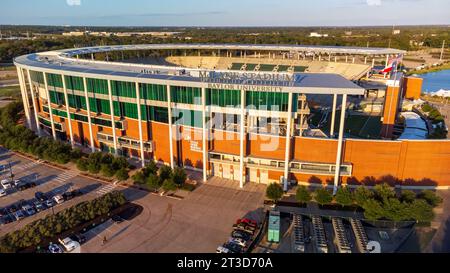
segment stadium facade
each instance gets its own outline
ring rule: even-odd
[[[204,181],[210,176],[218,176],[239,181],[241,188],[245,182],[265,183],[278,182],[282,183],[321,184],[337,187],[342,184],[355,185],[365,184],[370,185],[382,180],[406,187],[450,187],[450,143],[446,140],[390,140],[402,94],[402,79],[387,80],[382,134],[386,139],[353,139],[345,137],[344,130],[348,96],[364,96],[366,90],[340,74],[324,73],[298,72],[297,67],[277,67],[278,71],[266,71],[256,69],[248,70],[209,69],[162,65],[153,65],[111,60],[113,54],[122,55],[127,52],[172,51],[202,50],[213,51],[228,57],[247,54],[257,58],[264,54],[286,53],[286,58],[302,59],[309,51],[332,60],[334,56],[362,56],[367,63],[374,56],[386,56],[404,53],[394,49],[343,47],[321,47],[258,45],[167,44],[93,47],[55,51],[25,55],[15,59],[20,82],[27,124],[40,135],[46,135],[69,142],[73,145],[135,158],[144,163],[152,160],[173,166],[181,166],[203,172]],[[329,95],[333,98],[330,136],[320,138],[304,136],[309,113],[306,97],[315,94]],[[340,124],[335,133],[335,122]]]

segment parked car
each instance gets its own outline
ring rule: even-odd
[[[48,200],[48,198],[44,193],[39,191],[40,192],[36,192],[35,194],[35,198],[40,201],[42,202]]]
[[[15,217],[10,214],[7,214],[0,217],[0,225],[4,225],[15,221],[16,220]]]
[[[8,189],[12,187],[11,185],[11,181],[8,179],[4,179],[0,181],[0,183],[3,188],[4,189]]]
[[[82,244],[86,242],[86,237],[83,235],[79,233],[76,233],[68,237],[71,239],[78,242],[80,244]]]
[[[17,179],[12,182],[12,183],[14,187],[17,187],[21,182],[21,181]]]
[[[53,200],[57,203],[55,204],[60,204],[64,202],[64,199],[62,195],[55,195],[54,197],[53,195]]]
[[[246,246],[246,241],[241,238],[235,238],[231,237],[228,242],[231,243],[237,244],[238,245],[242,247],[243,248],[247,247]]]
[[[26,183],[21,183],[17,186],[18,190],[23,191],[27,189],[32,188],[36,186],[36,183],[34,182],[24,182]]]
[[[27,214],[25,215],[31,216],[35,214],[36,214],[36,212],[34,208],[30,205],[26,205],[22,207],[24,212]]]
[[[246,232],[245,232],[238,230],[234,230],[231,234],[232,237],[234,238],[238,238],[242,239],[246,241],[249,241],[251,239],[251,235]]]
[[[257,226],[257,222],[248,218],[241,218],[243,219],[238,219],[237,224],[243,223],[254,227],[256,228]]]
[[[62,194],[62,196],[66,201],[78,196],[82,195],[82,192],[79,190],[74,190],[72,191],[66,192]]]
[[[3,197],[7,195],[7,193],[4,189],[0,189],[0,197]]]
[[[40,201],[36,201],[33,203],[35,210],[36,208],[37,213],[38,212],[42,211],[46,209],[45,205],[41,202]]]
[[[51,199],[47,199],[49,200],[45,200],[44,203],[47,208],[53,207],[55,204],[53,200]]]
[[[219,246],[218,248],[217,246],[216,253],[228,253],[232,252],[228,249],[222,246]]]
[[[51,254],[52,253],[63,253],[63,250],[61,246],[57,244],[51,243],[50,243],[48,248]]]
[[[67,237],[63,239],[58,239],[59,242],[64,248],[67,252],[70,252],[77,248],[80,244],[77,242],[68,237]]]
[[[7,213],[12,214],[16,212],[18,209],[19,211],[19,207],[15,204],[13,204],[11,205],[6,208]]]
[[[25,216],[22,210],[16,210],[18,211],[14,212],[14,216],[16,219],[18,221],[24,218],[25,218]]]
[[[238,245],[233,243],[227,242],[229,243],[226,243],[222,246],[230,250],[234,253],[242,253],[242,247],[241,247]]]

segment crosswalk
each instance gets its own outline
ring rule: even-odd
[[[116,188],[116,186],[113,182],[112,184],[110,184],[103,186],[96,191],[96,194],[101,195],[107,194],[108,193],[112,191]]]
[[[58,174],[57,176],[53,181],[58,183],[59,184],[64,184],[69,180],[77,176],[79,174],[76,172],[71,170]]]

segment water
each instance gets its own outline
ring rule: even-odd
[[[449,90],[450,90],[450,70],[443,70],[441,71],[423,74],[418,76],[424,79],[422,88],[423,92],[427,93],[439,91],[440,89]]]

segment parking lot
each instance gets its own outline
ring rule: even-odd
[[[0,165],[11,165],[14,178],[22,181],[35,182],[36,186],[22,191],[12,188],[7,190],[8,194],[0,198],[0,208],[4,208],[21,200],[32,201],[35,197],[35,193],[39,191],[51,196],[76,189],[82,190],[84,194],[58,205],[17,221],[0,226],[0,237],[48,214],[55,213],[83,201],[93,199],[115,189],[123,191],[128,200],[139,205],[143,208],[139,215],[129,220],[125,220],[119,223],[110,220],[88,231],[84,235],[87,240],[81,247],[81,252],[215,252],[216,248],[229,239],[232,226],[238,218],[247,217],[262,217],[262,206],[264,198],[265,186],[248,182],[243,189],[239,189],[238,182],[214,177],[194,191],[187,194],[185,198],[180,200],[164,196],[155,195],[148,192],[133,188],[119,187],[77,175],[76,171],[65,171],[50,167],[40,162],[35,162],[12,153],[4,149],[0,149]],[[10,176],[8,167],[2,174],[2,179]],[[106,236],[107,242],[102,242]]]
[[[83,194],[60,204],[56,204],[53,208],[49,208],[30,216],[25,215],[26,217],[20,220],[0,226],[0,237],[9,232],[16,230],[37,219],[42,218],[47,214],[54,213],[83,201],[93,199],[113,189],[113,185],[109,184],[104,185],[102,182],[80,176],[74,171],[65,171],[50,167],[40,162],[30,160],[17,155],[2,148],[0,150],[0,165],[7,166],[11,165],[11,170],[8,168],[2,168],[1,176],[1,180],[9,178],[11,171],[14,175],[14,180],[20,180],[20,183],[28,183],[33,182],[36,186],[21,191],[16,187],[12,186],[6,190],[7,195],[0,197],[0,207],[2,214],[6,213],[3,209],[8,207],[21,201],[26,201],[32,205],[35,200],[35,192],[41,192],[50,198],[56,195],[60,195],[66,192],[74,190],[81,190]]]

